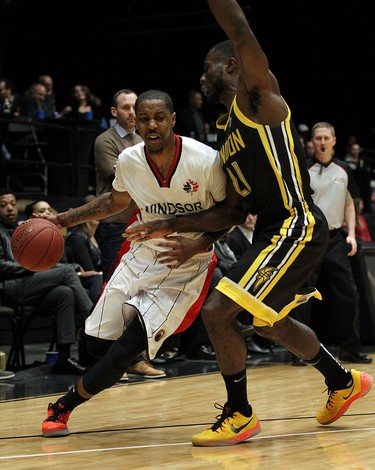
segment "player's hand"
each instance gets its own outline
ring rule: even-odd
[[[179,236],[170,236],[165,238],[165,241],[156,242],[157,246],[168,248],[168,251],[160,252],[157,256],[157,258],[160,263],[165,264],[171,269],[180,267],[182,264],[195,255],[202,252],[202,242],[198,239],[194,240]]]
[[[42,218],[48,220],[53,223],[59,228],[62,229],[63,227],[63,226],[58,220],[57,215],[39,214],[32,213],[32,218]]]
[[[144,241],[155,238],[162,238],[173,233],[173,230],[169,228],[169,224],[168,220],[159,220],[161,221],[156,221],[138,225],[126,228],[125,232],[122,236],[130,241]]]

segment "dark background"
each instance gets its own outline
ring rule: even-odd
[[[109,109],[112,94],[120,88],[132,88],[138,93],[151,88],[158,88],[170,93],[177,109],[183,105],[188,90],[199,86],[203,60],[209,47],[226,37],[217,25],[204,0],[153,1],[131,0],[125,1],[111,0],[91,2],[80,0],[71,1],[49,0],[0,0],[1,45],[0,50],[0,75],[10,77],[16,84],[18,91],[22,92],[42,73],[51,74],[54,78],[58,104],[61,109],[67,102],[70,89],[75,83],[82,82],[90,86],[92,92],[102,98],[105,110]],[[284,97],[290,106],[295,124],[306,123],[310,128],[317,120],[327,120],[336,127],[338,139],[337,147],[338,153],[343,152],[348,136],[355,135],[363,147],[375,148],[374,123],[375,8],[371,2],[349,2],[349,7],[344,7],[342,2],[269,2],[242,0],[242,5],[258,39],[269,59],[270,67],[277,77]]]

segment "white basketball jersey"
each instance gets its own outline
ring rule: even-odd
[[[226,176],[222,169],[218,152],[210,147],[193,139],[186,137],[175,136],[176,140],[176,150],[172,166],[165,180],[160,175],[145,151],[145,146],[143,142],[126,149],[119,155],[113,187],[120,192],[128,191],[140,210],[140,218],[144,223],[152,220],[175,217],[200,212],[225,199]],[[194,238],[201,236],[201,233],[190,234],[184,233],[183,237]]]

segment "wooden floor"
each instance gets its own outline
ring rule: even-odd
[[[248,367],[248,395],[262,426],[262,432],[244,444],[228,447],[202,448],[191,446],[191,436],[210,426],[219,412],[213,406],[215,402],[223,404],[226,398],[221,375],[208,367],[197,374],[119,384],[103,392],[73,412],[69,421],[70,436],[60,438],[42,438],[41,423],[45,416],[48,402],[56,400],[62,393],[0,401],[0,468],[16,470],[27,469],[84,469],[103,468],[106,464],[108,469],[186,470],[221,469],[259,470],[312,469],[375,469],[375,388],[365,397],[354,403],[340,420],[329,426],[320,426],[315,419],[315,414],[326,401],[327,395],[321,375],[313,367],[293,367],[288,363],[267,362]],[[375,353],[371,353],[374,363],[356,368],[375,375]]]

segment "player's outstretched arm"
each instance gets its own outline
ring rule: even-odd
[[[121,193],[113,189],[111,192],[104,193],[88,203],[53,216],[42,215],[40,217],[48,219],[60,228],[74,226],[92,220],[101,220],[126,209],[132,200],[128,193]]]

